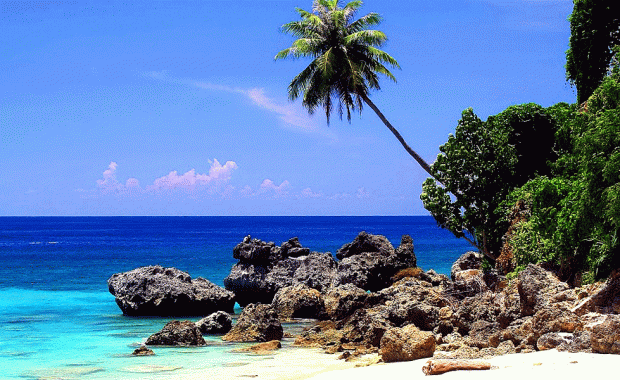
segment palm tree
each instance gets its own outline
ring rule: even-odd
[[[380,89],[378,73],[396,82],[395,78],[384,64],[400,69],[398,62],[387,53],[379,49],[388,39],[382,31],[367,29],[380,23],[382,18],[376,13],[370,13],[356,20],[354,16],[363,3],[359,0],[351,1],[341,9],[337,0],[313,0],[312,12],[296,8],[301,17],[301,21],[293,21],[282,26],[283,31],[291,34],[297,38],[290,47],[279,52],[274,59],[310,57],[314,61],[293,79],[288,88],[289,98],[293,101],[303,94],[302,103],[311,115],[319,107],[324,108],[328,122],[335,103],[341,120],[345,110],[349,123],[351,119],[351,111],[362,110],[362,101],[372,108],[409,154],[433,177],[430,166],[408,145],[398,131],[394,128],[368,96],[370,89]]]

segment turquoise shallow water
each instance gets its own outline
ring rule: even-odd
[[[234,263],[231,250],[246,234],[279,244],[291,237],[298,236],[302,244],[314,250],[335,252],[342,244],[349,242],[362,230],[386,235],[396,246],[402,234],[412,234],[419,265],[425,269],[432,268],[447,274],[452,262],[469,248],[467,244],[452,237],[448,232],[438,229],[430,217],[376,217],[354,218],[345,217],[247,218],[174,218],[0,218],[0,379],[181,379],[186,371],[217,372],[218,368],[239,366],[266,358],[231,352],[237,345],[222,342],[218,337],[208,337],[208,346],[196,348],[154,348],[156,357],[132,357],[131,352],[152,333],[159,331],[170,318],[134,318],[123,316],[108,291],[106,281],[111,274],[145,265],[158,264],[177,267],[188,272],[194,277],[203,276],[220,285]],[[285,329],[299,329],[301,325],[287,325]]]

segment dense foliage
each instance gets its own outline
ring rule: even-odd
[[[567,77],[577,88],[577,100],[580,104],[590,96],[602,81],[608,72],[608,68],[613,55],[612,48],[616,45],[620,45],[620,0],[574,0],[574,8],[570,17],[571,35],[569,42],[569,49],[566,53],[567,59],[566,69]]]
[[[563,140],[567,148],[554,165],[553,176],[536,178],[512,193],[505,204],[509,206],[517,199],[525,200],[529,209],[529,219],[518,226],[518,232],[508,242],[512,247],[517,264],[522,266],[530,262],[552,262],[560,265],[563,273],[569,278],[586,271],[590,278],[603,278],[620,265],[620,75],[614,75],[604,80],[582,109],[574,112],[558,132],[558,138]]]
[[[551,172],[547,163],[555,159],[553,148],[556,125],[555,120],[546,110],[534,103],[510,107],[498,115],[489,117],[487,121],[480,120],[471,109],[464,111],[454,134],[449,136],[448,142],[440,147],[440,153],[431,168],[440,184],[430,178],[424,182],[421,197],[425,208],[433,215],[440,226],[448,229],[458,237],[464,237],[492,259],[496,258],[502,243],[502,237],[507,228],[505,216],[498,207],[511,191],[538,175],[544,175]]]

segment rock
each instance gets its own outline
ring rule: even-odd
[[[486,348],[490,346],[490,340],[491,336],[492,336],[500,331],[499,323],[488,322],[483,320],[478,320],[473,323],[469,332],[469,336],[465,339],[465,343],[471,347]]]
[[[518,290],[520,297],[521,316],[526,316],[533,315],[536,311],[541,309],[552,302],[552,297],[561,292],[568,290],[569,286],[565,283],[560,281],[553,273],[533,264],[529,264],[526,269],[519,273],[518,278]]]
[[[573,338],[572,334],[568,333],[563,333],[551,332],[542,335],[537,341],[536,346],[539,351],[553,349],[561,345],[569,345]]]
[[[297,318],[327,319],[327,315],[321,293],[315,289],[313,289],[304,284],[298,284],[293,286],[282,288],[276,294],[273,300],[272,304],[280,319],[286,320]]]
[[[182,346],[202,346],[207,345],[197,326],[192,321],[180,321],[176,320],[167,323],[161,331],[150,336],[145,343],[147,345],[159,345]]]
[[[306,256],[310,254],[310,249],[302,247],[297,237],[295,237],[290,239],[286,242],[282,244],[280,250],[282,257],[286,258],[287,257],[295,257]]]
[[[335,275],[337,268],[337,264],[331,253],[312,252],[306,256],[299,257],[300,263],[293,276],[293,283],[301,283],[306,285],[323,293],[328,291]]]
[[[378,253],[385,256],[390,255],[395,253],[393,246],[385,236],[379,235],[372,235],[362,231],[353,241],[342,246],[337,252],[336,256],[339,260],[364,253]]]
[[[252,302],[270,304],[276,291],[273,285],[266,280],[270,268],[252,264],[239,262],[233,266],[230,273],[224,280],[224,284],[226,289],[233,292],[239,305],[244,307]]]
[[[591,340],[591,333],[588,331],[578,331],[572,334],[562,333],[557,334],[566,338],[563,340],[565,341],[555,348],[559,351],[565,351],[573,353],[577,352],[581,352],[592,353]]]
[[[346,284],[330,289],[324,296],[324,303],[327,314],[333,320],[342,320],[349,316],[356,310],[362,307],[367,298],[367,293],[363,290],[352,284]]]
[[[572,310],[579,315],[583,315],[590,312],[594,312],[608,314],[620,314],[620,269],[616,269],[610,276],[603,287],[598,292],[591,296],[587,296]]]
[[[273,340],[281,340],[283,336],[283,330],[275,310],[271,305],[259,304],[249,304],[243,310],[236,323],[230,331],[222,337],[223,340],[237,342],[249,342],[253,341],[260,342],[265,342]]]
[[[451,268],[451,277],[452,281],[456,281],[455,274],[463,270],[478,269],[482,268],[481,267],[483,255],[472,251],[469,251],[459,257],[453,264]]]
[[[591,335],[591,347],[593,352],[605,354],[620,354],[620,315],[607,314],[602,321],[588,327]]]
[[[275,246],[274,242],[264,242],[258,239],[252,239],[249,235],[245,237],[243,241],[235,246],[233,250],[233,257],[243,263],[262,265],[268,265],[281,259],[280,248]]]
[[[224,334],[231,330],[232,324],[232,320],[231,315],[227,313],[222,311],[218,311],[196,322],[196,325],[199,329],[203,335],[210,334]]]
[[[479,269],[466,269],[453,273],[454,285],[454,291],[459,294],[456,296],[459,298],[474,296],[476,294],[489,290],[484,279],[484,273]]]
[[[436,344],[435,339],[432,333],[420,331],[418,328],[412,325],[408,325],[401,328],[392,328],[386,331],[381,340],[379,353],[384,362],[410,361],[433,356]]]
[[[342,330],[342,341],[364,346],[369,345],[379,347],[381,339],[386,330],[393,327],[381,314],[371,309],[358,309],[348,318],[337,326]]]
[[[239,262],[233,266],[230,273],[224,280],[225,287],[236,295],[237,302],[243,307],[251,303],[271,303],[278,290],[301,283],[320,291],[326,291],[332,282],[337,265],[330,253],[311,252],[306,248],[302,248],[297,238],[291,239],[278,247],[273,243],[265,243],[260,240],[247,238],[236,246],[233,255]]]
[[[458,328],[459,333],[467,335],[472,328],[473,323],[480,321],[484,321],[495,324],[501,311],[501,306],[497,304],[497,300],[494,294],[488,293],[479,293],[472,297],[468,297],[464,299],[459,303],[451,321],[454,327]]]
[[[400,261],[405,261],[410,262],[410,267],[417,267],[417,259],[415,255],[414,250],[413,240],[410,235],[403,235],[399,246],[396,250],[395,253],[397,257]]]
[[[234,294],[218,286],[203,278],[192,279],[189,274],[174,268],[166,268],[159,266],[148,266],[135,269],[127,272],[114,274],[108,279],[108,286],[110,293],[114,295],[117,304],[125,315],[136,316],[184,316],[207,315],[219,310],[232,312],[235,301]]]
[[[150,349],[143,345],[133,351],[132,355],[137,356],[151,356],[156,354]]]
[[[409,244],[410,238],[403,237],[403,243],[397,251],[383,235],[371,235],[361,232],[352,243],[345,244],[342,248],[338,250],[337,257],[342,260],[338,263],[337,271],[331,286],[333,287],[350,283],[365,290],[376,291],[383,289],[392,284],[391,278],[400,270],[414,266],[416,261],[413,251],[413,244]]]
[[[432,287],[429,283],[412,278],[404,279],[390,287],[382,290],[369,296],[369,300],[366,304],[374,304],[378,306],[374,307],[381,312],[385,319],[395,326],[403,326],[412,323],[421,329],[429,331],[437,327],[440,321],[439,315],[440,309],[448,305],[449,301],[444,297],[438,289]]]
[[[233,352],[249,352],[258,355],[267,355],[273,353],[273,351],[280,349],[282,346],[280,340],[271,340],[273,341],[264,342],[253,345],[249,347],[238,349],[233,350]]]
[[[294,345],[306,347],[326,347],[332,345],[339,345],[342,339],[343,332],[337,329],[335,322],[331,321],[320,321],[305,329],[295,340]]]
[[[583,328],[583,324],[579,317],[564,305],[560,304],[552,304],[544,307],[536,312],[532,319],[532,332],[535,338],[536,339],[545,334],[551,332],[572,333]]]

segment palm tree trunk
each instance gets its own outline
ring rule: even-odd
[[[428,163],[407,144],[401,135],[391,124],[373,102],[364,94],[359,94],[362,98],[370,108],[374,111],[387,127],[395,136],[405,149],[418,163],[424,170],[436,180],[441,183],[435,176],[432,172],[430,167]]]

